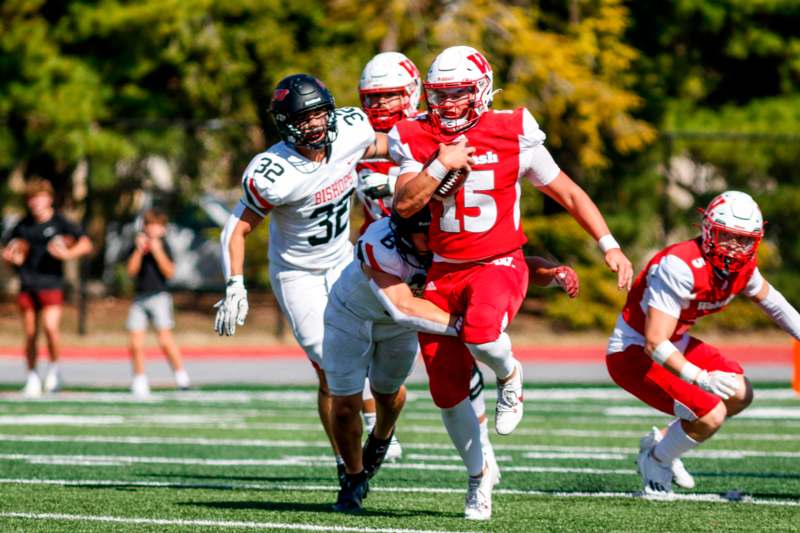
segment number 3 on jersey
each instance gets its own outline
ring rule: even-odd
[[[309,244],[313,246],[321,245],[327,243],[333,238],[340,235],[348,226],[349,204],[350,197],[353,191],[353,189],[333,205],[333,203],[321,206],[314,210],[309,217],[311,219],[321,219],[316,225],[324,228],[324,235],[311,235],[308,239]]]
[[[486,192],[494,189],[494,170],[472,171],[466,181],[463,188],[463,195],[457,194],[445,197],[442,203],[443,211],[440,220],[440,228],[443,232],[456,233],[462,231],[477,233],[487,231],[493,227],[497,218],[497,206],[494,198]],[[477,215],[469,215],[465,212],[465,208],[478,208]],[[463,206],[459,205],[459,198],[463,198]]]

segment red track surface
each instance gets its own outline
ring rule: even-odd
[[[605,354],[605,345],[545,346],[529,346],[515,346],[515,354],[523,361],[573,364],[602,362]],[[190,359],[229,359],[304,358],[305,355],[297,345],[288,346],[238,347],[182,347],[183,355]],[[791,343],[784,344],[756,345],[720,345],[723,354],[742,363],[757,364],[792,364]],[[128,353],[125,347],[93,347],[63,347],[62,358],[72,360],[128,360]],[[23,353],[19,347],[0,347],[0,357],[22,357]],[[162,357],[159,348],[147,348],[144,354],[150,359]]]

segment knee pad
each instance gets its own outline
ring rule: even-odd
[[[515,359],[513,358],[511,340],[507,333],[503,332],[494,341],[477,344],[466,343],[466,345],[473,356],[479,361],[490,367],[495,373],[498,378],[506,377],[513,371]]]

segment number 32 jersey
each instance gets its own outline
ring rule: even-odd
[[[375,134],[364,113],[359,108],[340,108],[335,110],[338,135],[331,146],[329,158],[319,163],[310,161],[284,142],[280,142],[253,158],[244,173],[242,181],[243,193],[242,204],[263,217],[270,213],[269,262],[283,269],[326,270],[345,260],[352,252],[349,236],[350,200],[356,184],[355,165],[375,139]]]
[[[519,108],[514,110],[491,110],[482,114],[477,124],[464,132],[468,145],[476,148],[474,155],[475,163],[463,187],[454,195],[447,197],[442,201],[431,200],[430,205],[433,220],[430,229],[430,246],[440,260],[475,261],[497,256],[519,248],[526,240],[520,222],[520,179],[526,177],[537,187],[545,186],[559,175],[560,170],[544,146],[545,135],[527,109]],[[398,122],[389,133],[390,156],[401,166],[400,175],[411,172],[418,173],[440,143],[450,143],[462,134],[448,135],[433,127],[425,114],[415,118]]]

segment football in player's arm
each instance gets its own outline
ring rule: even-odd
[[[763,278],[756,265],[756,252],[763,233],[763,221],[759,207],[748,194],[736,191],[728,191],[714,198],[704,212],[701,237],[672,245],[658,253],[638,276],[609,341],[606,360],[610,375],[616,383],[653,407],[676,417],[668,427],[661,430],[655,428],[641,439],[638,463],[645,495],[664,496],[672,495],[672,481],[684,488],[692,488],[695,482],[683,466],[679,457],[713,435],[728,417],[738,414],[750,404],[753,397],[752,387],[738,362],[727,358],[716,348],[688,335],[689,328],[701,317],[721,311],[740,292],[758,304],[781,328],[800,340],[800,315],[773,286]]]

